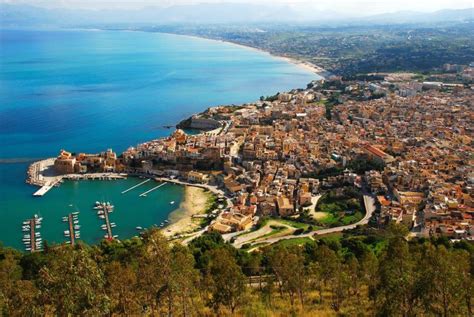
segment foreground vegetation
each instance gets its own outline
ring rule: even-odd
[[[236,249],[225,243],[218,234],[207,234],[195,240],[187,247],[179,245],[170,246],[157,230],[149,231],[142,238],[119,242],[103,242],[95,247],[86,245],[46,247],[43,253],[25,254],[6,248],[0,248],[0,314],[7,316],[32,315],[88,315],[92,316],[113,315],[224,316],[228,315],[245,316],[413,316],[418,315],[441,316],[472,316],[472,293],[474,289],[474,247],[467,243],[450,244],[446,239],[405,241],[406,230],[395,226],[385,231],[373,231],[369,229],[358,229],[349,234],[321,237],[314,241],[306,239],[292,243],[279,243],[250,253]]]

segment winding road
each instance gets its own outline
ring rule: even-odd
[[[348,225],[337,227],[325,229],[315,230],[307,233],[296,235],[290,235],[278,237],[270,237],[266,239],[259,239],[257,243],[266,243],[271,244],[283,240],[298,238],[311,237],[315,235],[323,235],[340,232],[347,230],[353,229],[360,225],[364,225],[368,223],[373,214],[375,210],[375,201],[373,197],[369,195],[365,194],[363,197],[366,213],[362,219],[356,223]]]

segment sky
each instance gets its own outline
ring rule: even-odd
[[[322,11],[329,10],[346,14],[365,15],[399,11],[413,11],[430,12],[442,9],[449,9],[472,8],[474,5],[474,0],[311,0],[204,0],[0,0],[0,3],[21,4],[26,4],[50,8],[59,7],[89,9],[139,9],[150,6],[159,7],[166,7],[174,5],[205,3],[227,3],[280,4],[293,6],[299,8],[309,8]]]

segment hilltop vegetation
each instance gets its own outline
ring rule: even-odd
[[[319,316],[413,316],[417,315],[468,316],[472,314],[472,302],[474,259],[474,248],[466,243],[451,244],[446,240],[418,240],[407,242],[404,237],[407,231],[395,226],[386,231],[356,230],[350,235],[337,235],[312,241],[307,239],[276,244],[251,253],[235,249],[216,234],[207,234],[195,240],[187,247],[176,245],[170,246],[158,231],[149,231],[142,238],[119,242],[103,242],[95,247],[86,245],[45,247],[45,253],[24,254],[7,248],[0,248],[0,312],[6,316],[66,315],[117,316],[123,315],[180,316]]]

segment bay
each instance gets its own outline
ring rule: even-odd
[[[113,182],[102,181],[90,182],[67,182],[40,198],[31,197],[36,188],[24,183],[29,160],[55,156],[62,148],[75,152],[96,152],[111,148],[119,153],[128,147],[144,141],[169,135],[171,131],[163,126],[173,126],[179,121],[210,106],[225,104],[237,104],[256,100],[262,95],[272,95],[277,92],[304,86],[318,76],[302,68],[261,52],[226,43],[176,35],[140,32],[72,30],[0,30],[0,241],[9,246],[21,247],[21,222],[37,212],[45,218],[42,230],[43,239],[56,242],[63,242],[61,217],[74,208],[80,208],[85,222],[82,238],[94,244],[100,237],[100,224],[96,216],[89,218],[93,202],[107,196],[116,206],[117,212],[113,216],[122,239],[132,235],[135,226],[149,226],[164,221],[172,210],[177,208],[183,197],[183,190],[178,186],[165,186],[154,193],[153,198],[140,201],[136,195],[116,196],[124,189],[139,181],[135,179]],[[177,202],[174,206],[169,204],[170,199]]]

